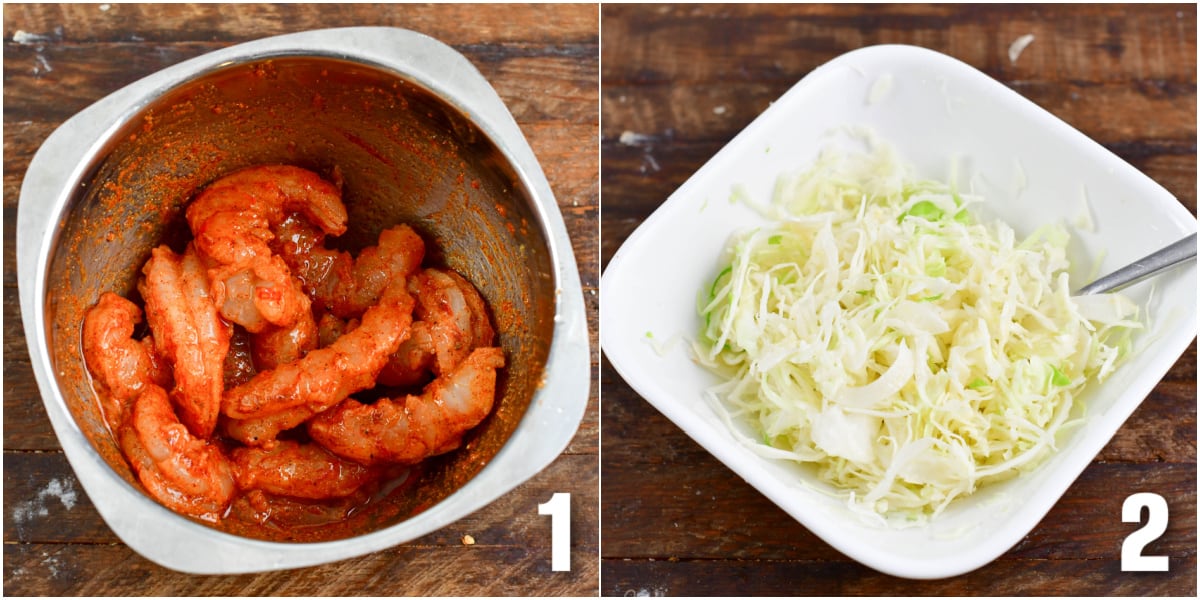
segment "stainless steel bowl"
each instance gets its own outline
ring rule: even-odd
[[[22,315],[34,370],[53,427],[80,481],[103,518],[130,547],[163,566],[194,573],[234,573],[305,566],[368,553],[430,533],[486,505],[544,468],[562,451],[578,427],[586,405],[590,373],[584,305],[570,242],[548,183],[523,135],[496,93],[468,61],[448,46],[414,32],[389,28],[345,28],[278,36],[225,49],[165,69],[106,97],[67,121],[47,139],[32,161],[22,187],[18,209],[17,252]],[[239,167],[286,162],[341,180],[352,229],[335,243],[351,250],[373,244],[382,229],[403,221],[418,229],[430,247],[428,261],[458,270],[475,283],[491,307],[508,364],[500,377],[497,408],[457,452],[434,460],[388,502],[374,504],[351,524],[307,531],[305,543],[253,538],[241,531],[220,530],[172,513],[144,494],[103,423],[78,347],[82,314],[104,290],[130,295],[151,248],[184,232],[181,209],[199,187]]]

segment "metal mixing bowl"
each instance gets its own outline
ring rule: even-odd
[[[196,573],[232,573],[303,566],[360,555],[427,534],[491,502],[545,467],[560,453],[578,428],[586,403],[590,372],[582,294],[570,243],[549,185],[521,132],[496,93],[466,59],[447,46],[414,32],[389,28],[347,28],[286,35],[227,48],[161,71],[108,96],[69,120],[48,139],[30,164],[20,195],[17,246],[21,309],[34,369],[53,427],[78,477],[103,518],[135,550],[164,566]],[[153,246],[185,237],[182,209],[199,187],[240,167],[271,163],[299,165],[342,182],[351,230],[332,243],[350,251],[374,244],[381,230],[398,223],[410,223],[428,243],[427,263],[455,268],[477,286],[491,308],[508,364],[499,377],[496,409],[465,441],[465,448],[427,462],[399,492],[359,513],[352,523],[308,529],[302,542],[282,541],[287,535],[214,528],[170,512],[145,495],[104,424],[79,350],[82,314],[106,290],[133,297],[139,272]]]

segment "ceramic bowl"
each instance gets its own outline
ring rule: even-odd
[[[17,250],[22,316],[35,373],[52,425],[78,478],[102,517],[128,546],[161,565],[193,573],[232,573],[301,567],[364,554],[428,534],[488,504],[537,473],[555,459],[576,432],[586,406],[590,373],[584,308],[577,269],[562,218],[542,170],[511,114],[481,74],[454,49],[416,32],[390,28],[346,28],[285,35],[227,48],[172,66],[113,93],[68,120],[46,140],[29,166],[18,205]],[[497,406],[458,451],[427,461],[396,492],[358,512],[351,523],[306,529],[304,535],[210,526],[172,513],[145,495],[101,419],[77,343],[82,314],[104,290],[133,295],[142,264],[154,245],[180,237],[182,208],[200,186],[240,167],[272,163],[294,164],[342,181],[351,230],[334,243],[352,251],[373,244],[381,230],[401,222],[411,224],[428,243],[427,263],[453,268],[475,283],[490,306],[507,363],[498,379]]]
[[[733,230],[764,223],[758,213],[733,197],[768,201],[778,175],[810,166],[832,131],[865,126],[893,145],[920,176],[947,181],[957,160],[959,182],[988,198],[981,210],[986,218],[1003,218],[1022,236],[1049,222],[1064,223],[1072,233],[1073,282],[1114,270],[1196,230],[1196,219],[1169,192],[1092,140],[1008,88],[956,59],[923,48],[879,45],[850,52],[814,70],[768,108],[665,201],[624,243],[606,268],[601,285],[601,347],[617,371],[642,396],[722,462],[837,550],[884,573],[911,578],[940,578],[968,572],[1002,555],[1038,523],[1168,370],[1196,335],[1196,270],[1193,262],[1126,291],[1150,316],[1147,329],[1137,334],[1132,358],[1102,385],[1090,387],[1081,399],[1087,406],[1086,425],[1060,435],[1058,451],[1034,471],[957,500],[929,525],[907,529],[881,528],[855,517],[842,501],[822,492],[811,473],[796,465],[760,457],[741,445],[701,395],[718,380],[692,360],[687,349],[698,333],[697,293],[717,276],[719,255]]]

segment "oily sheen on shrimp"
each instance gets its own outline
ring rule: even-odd
[[[248,518],[267,525],[276,517],[299,520],[345,518],[382,490],[393,490],[415,463],[458,447],[464,435],[488,416],[494,404],[496,373],[506,363],[481,294],[469,281],[451,270],[424,266],[425,242],[405,223],[383,229],[377,244],[355,254],[325,247],[326,239],[346,231],[346,211],[337,185],[299,167],[269,165],[239,170],[206,186],[185,211],[191,234],[181,254],[165,244],[153,250],[137,286],[145,306],[106,292],[84,316],[81,347],[111,432],[145,491],[169,509],[206,522]],[[411,394],[364,405],[350,396],[376,388],[386,368],[391,386],[402,380]],[[143,310],[148,332],[142,333]]]

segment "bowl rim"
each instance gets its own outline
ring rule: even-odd
[[[198,574],[230,574],[305,567],[363,555],[429,534],[489,504],[546,468],[567,446],[582,422],[591,386],[589,344],[581,283],[569,237],[555,197],[531,147],[503,101],[475,66],[454,48],[419,32],[393,27],[343,27],[279,35],[230,46],[169,66],[111,93],[63,122],[43,143],[31,160],[20,190],[17,215],[16,248],[21,316],[34,374],[53,429],[78,479],[102,518],[127,545],[154,562],[171,569]],[[553,333],[541,381],[517,427],[490,462],[462,487],[418,515],[382,529],[354,537],[322,542],[274,542],[239,536],[205,526],[171,512],[125,481],[101,458],[75,422],[56,383],[46,341],[45,305],[49,300],[45,282],[50,260],[73,189],[103,146],[149,103],[192,80],[234,65],[266,59],[304,56],[330,58],[385,70],[422,87],[469,118],[500,151],[531,195],[531,207],[545,236],[555,284]],[[541,427],[544,431],[537,436],[519,433]],[[74,165],[70,170],[55,169],[62,164]]]
[[[914,579],[932,579],[954,576],[979,568],[1003,554],[1033,529],[1092,460],[1096,452],[1088,452],[1086,459],[1065,465],[1060,472],[1071,475],[1061,493],[1043,507],[1020,516],[1017,526],[1006,532],[1004,539],[936,565],[914,557],[898,557],[863,545],[840,534],[837,524],[800,511],[803,507],[783,501],[769,472],[744,465],[739,455],[724,447],[726,440],[712,436],[708,425],[685,402],[666,390],[646,368],[628,355],[634,342],[613,327],[601,327],[600,348],[618,374],[636,392],[707,451],[805,527],[840,552],[882,573]],[[954,57],[926,48],[898,43],[863,47],[844,53],[819,66],[799,80],[690,176],[628,236],[608,262],[601,279],[601,322],[607,325],[620,317],[613,305],[619,287],[632,287],[630,268],[656,230],[676,214],[683,199],[692,196],[705,197],[704,183],[699,180],[725,158],[748,150],[751,133],[768,125],[788,108],[788,99],[798,97],[834,68],[847,68],[863,75],[857,63],[894,64],[910,61],[993,87],[1001,102],[1018,104],[1035,124],[1052,129],[1054,135],[1100,150],[1104,164],[1131,166],[1061,119],[974,67]],[[1094,450],[1098,452],[1162,377],[1161,373],[1149,383],[1137,380],[1125,394],[1138,394],[1139,401],[1110,410],[1117,424],[1103,435],[1103,442]],[[1196,231],[1196,218],[1178,204],[1167,209],[1168,216],[1189,231]],[[1195,335],[1195,315],[1191,314],[1185,330]],[[1135,169],[1139,176],[1169,196],[1169,192]],[[1163,367],[1163,372],[1173,364],[1173,359]],[[1185,342],[1174,357],[1187,347]]]

